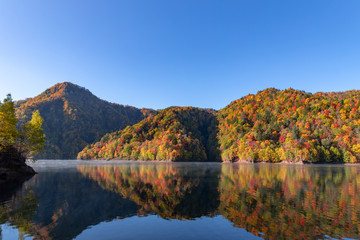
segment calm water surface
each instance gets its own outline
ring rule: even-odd
[[[0,200],[0,239],[165,239],[360,239],[360,166],[322,165],[302,166],[259,164],[152,163],[61,161],[37,161],[34,166],[38,174],[26,182],[13,193],[2,193]]]

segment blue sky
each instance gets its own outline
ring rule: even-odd
[[[324,91],[340,91],[360,88],[360,0],[238,0],[234,1],[188,0],[119,0],[109,1],[73,0],[50,1],[46,0],[19,0],[15,1],[0,1],[0,98],[10,92],[16,100],[35,96],[58,82],[70,81],[86,88],[102,99],[122,104],[159,109],[171,106],[193,106],[219,109],[242,96],[270,87],[285,89],[290,87],[311,92]]]

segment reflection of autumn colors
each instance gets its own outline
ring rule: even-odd
[[[187,167],[183,165],[180,168],[170,164],[134,164],[136,165],[118,166],[111,166],[107,165],[99,166],[79,166],[78,169],[83,175],[96,181],[104,189],[119,193],[124,197],[130,199],[142,207],[138,214],[145,214],[153,212],[164,218],[183,219],[190,219],[214,213],[218,205],[218,196],[217,189],[219,172],[209,168],[204,165],[201,168]],[[214,181],[206,181],[205,178],[213,178]]]
[[[222,168],[219,191],[220,191],[220,203],[219,210],[222,215],[236,225],[266,239],[309,239],[326,238],[324,236],[360,238],[360,180],[359,167],[319,167],[278,165],[274,166],[254,165],[232,165],[224,164]]]
[[[26,235],[31,229],[31,220],[34,216],[37,210],[38,206],[38,196],[36,196],[32,190],[26,194],[20,192],[15,194],[11,198],[4,202],[0,202],[0,225],[7,223],[17,228],[21,236]],[[0,229],[0,239],[2,239],[1,236],[1,226]]]

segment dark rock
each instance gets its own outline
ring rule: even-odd
[[[33,168],[27,165],[25,157],[14,147],[8,147],[0,152],[0,190],[6,189],[8,185],[11,189],[12,184],[13,186],[20,184],[36,173]]]

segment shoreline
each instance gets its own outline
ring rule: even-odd
[[[117,162],[136,163],[134,162],[143,163],[212,163],[239,164],[263,164],[286,165],[337,165],[342,166],[340,165],[351,166],[360,166],[360,162],[358,163],[350,163],[328,162],[319,162],[315,163],[307,162],[298,162],[286,161],[276,162],[254,161],[256,162],[250,161],[233,161],[235,162],[229,161],[179,161],[157,160],[139,160],[119,159],[38,159],[45,161],[49,160],[54,161],[70,161],[87,162],[96,161],[113,162]]]

